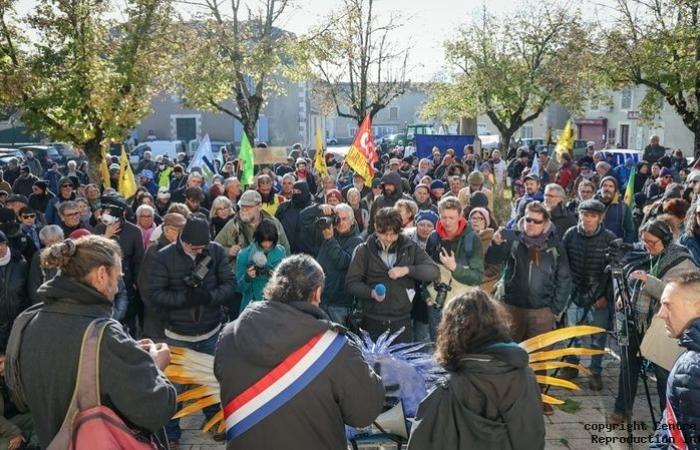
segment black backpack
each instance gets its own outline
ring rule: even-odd
[[[5,373],[5,381],[10,393],[11,400],[21,413],[29,411],[20,375],[19,357],[21,348],[22,337],[27,326],[36,316],[44,306],[42,302],[30,307],[23,312],[15,319],[8,341],[6,350]]]

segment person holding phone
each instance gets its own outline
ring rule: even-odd
[[[554,329],[557,318],[564,314],[571,287],[571,275],[566,250],[562,242],[558,239],[547,208],[540,201],[534,201],[525,206],[525,214],[519,222],[519,230],[507,239],[500,228],[494,235],[492,244],[486,255],[486,261],[494,263],[504,262],[503,272],[496,295],[498,299],[504,302],[512,317],[512,338],[518,342]],[[553,412],[551,405],[543,404],[543,413],[550,416]]]

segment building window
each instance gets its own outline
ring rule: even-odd
[[[358,128],[357,127],[349,126],[348,127],[348,137],[354,137],[357,132]]]
[[[398,120],[398,107],[390,107],[389,110],[389,120],[394,121]]]
[[[531,139],[533,136],[533,127],[531,126],[523,126],[521,129],[521,139]]]
[[[615,143],[616,135],[616,129],[612,128],[610,129],[608,129],[607,140],[609,142],[614,144]]]
[[[630,110],[632,107],[632,92],[631,88],[625,88],[621,90],[620,95],[620,109],[625,110]]]

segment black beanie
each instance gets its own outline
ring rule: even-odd
[[[181,241],[188,244],[196,246],[202,246],[210,244],[210,228],[207,221],[196,217],[193,217],[188,219],[182,232],[181,237]]]

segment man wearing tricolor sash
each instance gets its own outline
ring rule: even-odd
[[[666,392],[667,403],[650,448],[675,450],[700,449],[699,437],[700,433],[700,271],[694,270],[682,274],[668,283],[663,290],[658,317],[664,321],[666,335],[678,340],[680,346],[687,350],[677,358],[669,375]]]
[[[214,373],[220,384],[228,444],[226,449],[273,449],[338,450],[346,448],[344,424],[356,427],[368,426],[381,413],[385,392],[381,380],[363,359],[359,350],[348,343],[342,327],[329,321],[327,316],[319,306],[324,282],[323,270],[317,262],[307,255],[298,255],[286,259],[277,267],[265,290],[265,300],[246,309],[239,318],[224,328],[216,351]]]

